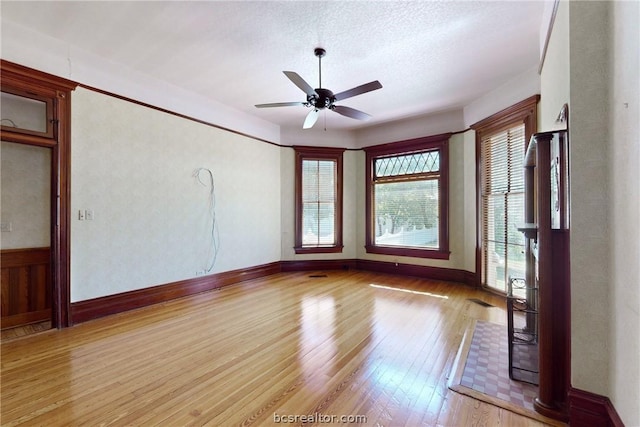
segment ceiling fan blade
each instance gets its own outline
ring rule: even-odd
[[[346,91],[341,92],[333,96],[337,102],[338,101],[345,99],[365,93],[382,88],[382,86],[380,82],[376,80],[353,88]]]
[[[280,103],[274,103],[260,104],[256,104],[255,107],[260,108],[280,107],[291,106],[303,106],[306,104],[303,102],[282,102]]]
[[[316,122],[319,116],[319,110],[315,109],[314,109],[309,112],[309,113],[306,118],[303,125],[303,129],[308,129],[312,127]]]
[[[350,107],[342,106],[334,106],[333,111],[334,111],[344,116],[360,120],[369,120],[372,116],[368,114]]]
[[[284,74],[298,87],[309,96],[316,95],[315,89],[310,86],[305,80],[296,73],[292,71],[283,71]]]

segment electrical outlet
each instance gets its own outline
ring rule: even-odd
[[[94,212],[92,209],[88,209],[86,210],[85,211],[85,219],[91,221],[94,219]]]
[[[12,224],[13,223],[4,221],[5,222],[0,222],[0,231],[3,232],[11,232],[12,230]]]
[[[196,271],[196,276],[201,276],[205,275],[205,271],[203,270],[199,270],[201,271]]]

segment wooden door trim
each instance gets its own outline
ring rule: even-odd
[[[70,191],[71,180],[70,175],[71,107],[71,92],[79,85],[75,82],[4,60],[0,60],[1,83],[3,87],[23,90],[52,99],[53,105],[53,137],[49,138],[31,135],[5,127],[0,130],[0,139],[11,142],[49,147],[52,149],[51,200],[51,263],[53,290],[52,326],[58,328],[71,326],[70,309]]]

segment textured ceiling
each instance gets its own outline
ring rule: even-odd
[[[520,1],[498,2],[473,1],[455,2],[415,1],[405,2],[335,1],[309,2],[305,1],[127,2],[12,2],[2,1],[2,19],[29,28],[138,71],[211,98],[236,109],[285,127],[301,126],[308,111],[303,106],[265,109],[256,109],[253,104],[305,100],[305,96],[281,71],[295,71],[315,88],[318,82],[318,61],[312,52],[319,45],[328,51],[322,62],[322,84],[336,93],[373,80],[379,80],[384,88],[336,103],[359,109],[373,115],[372,121],[362,122],[327,111],[323,120],[332,129],[350,129],[425,114],[459,108],[537,64],[539,59],[539,32],[544,3]]]

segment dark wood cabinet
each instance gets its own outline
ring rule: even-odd
[[[527,281],[529,289],[535,289],[537,300],[535,309],[538,347],[539,393],[534,403],[535,410],[544,415],[566,421],[568,417],[568,394],[570,383],[570,293],[569,222],[569,177],[568,132],[564,130],[533,134],[525,158],[526,200],[526,224],[520,228],[527,238]]]

